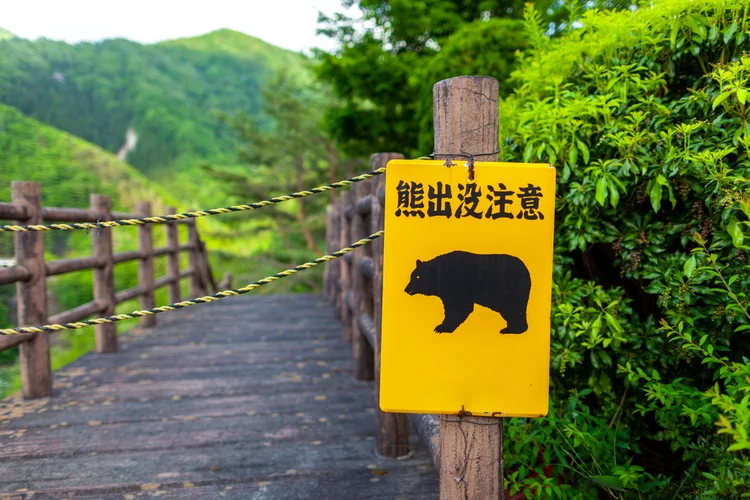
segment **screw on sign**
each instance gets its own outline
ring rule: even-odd
[[[384,267],[380,407],[386,411],[401,412],[531,417],[545,415],[548,410],[550,322],[555,184],[555,169],[547,164],[476,162],[473,179],[469,181],[465,162],[457,161],[450,167],[437,160],[393,160],[387,165],[386,184]]]

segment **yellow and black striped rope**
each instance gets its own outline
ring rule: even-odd
[[[382,236],[385,232],[379,231],[335,252],[318,258],[314,260],[277,273],[250,284],[242,288],[222,291],[214,294],[183,301],[146,310],[135,311],[127,314],[121,314],[72,323],[0,329],[0,336],[36,333],[43,332],[55,332],[65,330],[72,330],[94,325],[110,323],[128,319],[133,319],[179,309],[203,303],[213,302],[226,297],[242,295],[262,286],[299,272],[340,257],[352,251],[357,248],[365,245]]]
[[[263,201],[240,205],[174,214],[108,221],[76,223],[65,223],[30,225],[0,225],[0,232],[22,232],[68,230],[83,229],[87,230],[113,227],[142,225],[152,223],[163,223],[207,216],[254,210],[285,201],[309,196],[317,193],[321,193],[348,186],[358,182],[363,181],[384,173],[386,168],[379,169],[344,180],[306,190],[275,197]]]

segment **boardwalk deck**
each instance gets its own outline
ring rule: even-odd
[[[335,320],[330,303],[314,295],[238,297],[161,316],[158,328],[135,329],[123,336],[119,354],[88,354],[55,375],[55,397],[26,403],[8,399],[0,404],[0,498],[140,498],[159,495],[165,498],[309,499],[436,499],[439,477],[425,451],[413,441],[414,455],[404,460],[383,459],[374,454],[375,418],[372,385],[354,380],[351,347],[341,341],[341,323]]]

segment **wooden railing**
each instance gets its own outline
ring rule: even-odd
[[[44,232],[14,232],[15,266],[0,268],[0,285],[16,283],[17,297],[17,323],[21,326],[31,326],[79,321],[90,316],[102,317],[115,314],[115,305],[140,297],[140,309],[155,308],[155,290],[168,285],[170,303],[179,302],[181,298],[180,279],[189,278],[189,292],[192,297],[206,294],[210,288],[218,291],[207,257],[205,245],[201,240],[194,219],[165,223],[167,247],[153,249],[153,224],[138,225],[138,250],[113,254],[112,230],[108,228],[91,230],[92,256],[46,262],[44,251]],[[17,181],[12,183],[12,202],[0,204],[0,220],[10,220],[27,225],[54,222],[91,222],[151,216],[151,203],[139,202],[136,214],[112,212],[110,198],[92,193],[90,209],[55,208],[41,207],[41,186],[36,182]],[[39,333],[0,337],[0,351],[19,345],[23,398],[45,397],[52,395],[52,381],[48,333]],[[46,277],[84,270],[93,270],[93,300],[72,309],[48,316]],[[114,284],[114,266],[118,264],[138,260],[138,286],[116,292]],[[118,348],[115,323],[96,325],[96,351],[102,353],[116,352]],[[167,256],[167,275],[156,279],[154,275],[154,257]],[[178,224],[186,224],[188,228],[188,242],[180,245]],[[179,263],[180,252],[188,252],[189,268],[181,271]],[[156,316],[142,316],[139,323],[143,326],[153,326],[156,322]],[[175,208],[167,207],[168,213],[175,213]]]
[[[472,416],[447,416],[385,413],[379,409],[379,381],[382,301],[383,241],[387,234],[369,246],[359,248],[328,264],[325,274],[324,291],[336,306],[336,310],[344,325],[343,339],[352,343],[356,377],[361,380],[375,380],[374,388],[377,420],[377,451],[384,456],[397,457],[408,453],[408,423],[426,446],[440,474],[440,498],[445,500],[462,499],[505,499],[503,481],[503,445],[502,420]],[[497,161],[498,137],[498,80],[486,77],[459,77],[438,82],[434,88],[435,151],[440,159],[464,151],[482,155],[482,161]],[[327,218],[327,248],[334,251],[384,228],[385,175],[355,184],[351,191],[343,193],[329,207]],[[390,159],[404,157],[394,153],[379,153],[371,157],[372,170],[385,166]]]

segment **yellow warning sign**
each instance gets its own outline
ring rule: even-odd
[[[464,411],[476,415],[503,417],[547,415],[548,405],[551,294],[555,192],[555,169],[547,164],[476,162],[472,182],[465,161],[452,161],[456,165],[447,168],[442,160],[394,160],[387,164],[386,187],[380,404],[383,411],[454,414]]]

